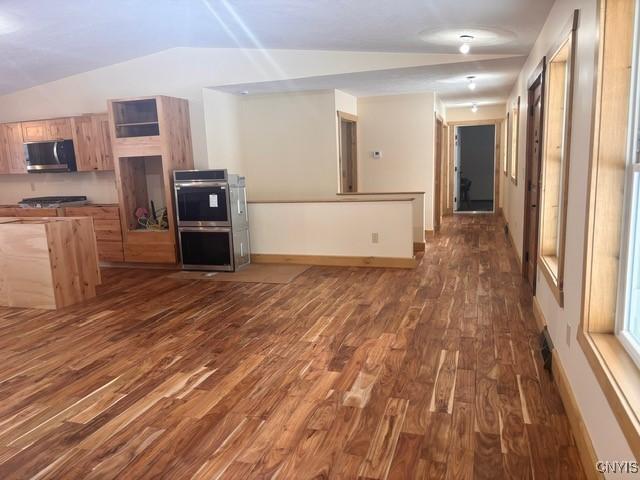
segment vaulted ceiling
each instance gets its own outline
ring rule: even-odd
[[[223,47],[438,53],[458,53],[458,33],[477,30],[477,40],[471,44],[473,53],[499,57],[527,55],[552,5],[554,0],[397,0],[126,0],[3,0],[0,4],[0,95],[178,46]],[[460,54],[461,65],[445,67],[430,66],[423,71],[412,69],[382,73],[379,82],[369,76],[333,79],[337,89],[344,82],[351,91],[371,94],[439,87],[446,98],[454,102],[457,92],[463,95],[465,84],[458,91],[454,83],[446,83],[447,68],[451,68],[449,77],[453,80],[466,72],[487,74],[487,95],[495,97],[513,82],[515,72],[524,59],[501,60],[496,63],[469,62]]]

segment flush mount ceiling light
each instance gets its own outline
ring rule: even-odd
[[[468,85],[469,90],[473,91],[476,89],[475,76],[468,76],[467,75]]]
[[[249,94],[249,91],[247,90],[243,90],[239,92],[239,94],[244,96]]]
[[[454,48],[461,50],[464,45],[467,45],[470,52],[472,42],[474,50],[484,47],[507,44],[517,39],[517,37],[513,32],[497,27],[490,26],[484,27],[480,27],[469,25],[452,25],[448,26],[425,30],[419,33],[420,39],[430,45],[448,47],[452,52]]]
[[[470,52],[471,48],[471,43],[474,39],[475,38],[471,35],[461,35],[459,40],[463,42],[462,43],[459,48],[459,51],[463,54],[467,54]]]
[[[476,103],[473,103],[471,109],[472,112],[475,113],[478,111],[478,107]]]

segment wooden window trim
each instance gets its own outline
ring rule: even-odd
[[[587,198],[588,215],[585,230],[585,242],[582,308],[578,341],[595,375],[635,457],[640,459],[640,370],[615,334],[615,313],[617,302],[619,260],[611,266],[611,259],[619,256],[622,234],[622,207],[625,195],[613,186],[621,179],[612,177],[610,172],[612,160],[619,171],[619,164],[627,161],[627,142],[611,136],[611,130],[603,132],[603,128],[614,123],[626,138],[628,130],[628,113],[631,90],[631,73],[632,47],[627,40],[634,37],[634,0],[598,0],[599,45],[597,59],[591,152]],[[604,101],[604,85],[610,93]],[[618,253],[610,248],[617,243]],[[608,204],[605,212],[600,202]],[[600,142],[600,137],[606,137],[606,141]],[[617,206],[610,212],[612,203]],[[620,128],[621,121],[627,128]],[[603,201],[597,202],[600,194]]]
[[[510,179],[513,184],[517,186],[518,182],[519,147],[520,133],[520,118],[521,98],[519,95],[512,109],[511,128],[511,134],[510,138],[511,142],[509,146],[510,150],[509,166],[510,170]],[[513,132],[514,123],[517,131]],[[515,139],[512,137],[515,133]]]
[[[556,255],[542,255],[542,250],[546,209],[545,204],[546,179],[545,170],[547,166],[547,142],[548,128],[546,114],[543,123],[543,136],[542,171],[540,207],[540,233],[539,260],[538,264],[559,306],[564,308],[564,271],[566,240],[566,231],[571,148],[572,117],[573,95],[575,75],[575,56],[577,41],[577,32],[579,11],[575,10],[572,17],[563,31],[558,42],[551,48],[547,57],[549,66],[553,61],[554,57],[570,41],[567,75],[565,82],[567,86],[565,103],[568,107],[565,116],[563,138],[562,181],[559,201],[562,207],[558,230],[559,243]],[[549,111],[547,103],[550,97],[549,84],[552,75],[548,74],[544,78],[545,103],[544,108],[545,112]]]

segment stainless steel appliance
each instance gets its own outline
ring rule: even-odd
[[[44,197],[38,197],[26,198],[20,201],[18,205],[24,208],[58,208],[68,206],[75,206],[84,205],[88,203],[86,196],[48,196]]]
[[[60,140],[58,141],[53,141],[25,143],[24,148],[28,173],[59,172],[72,172],[77,170],[73,140]]]
[[[174,172],[174,185],[178,233],[183,269],[189,269],[221,271],[234,271],[250,262],[249,224],[247,211],[245,178],[235,174],[228,174],[226,170],[183,170]]]

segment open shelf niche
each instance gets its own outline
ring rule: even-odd
[[[129,231],[163,231],[158,229],[147,229],[139,223],[136,213],[137,208],[146,208],[152,215],[152,203],[158,216],[167,205],[167,201],[161,156],[141,156],[139,157],[121,157],[119,168],[121,176],[124,196],[124,202],[123,207]]]

